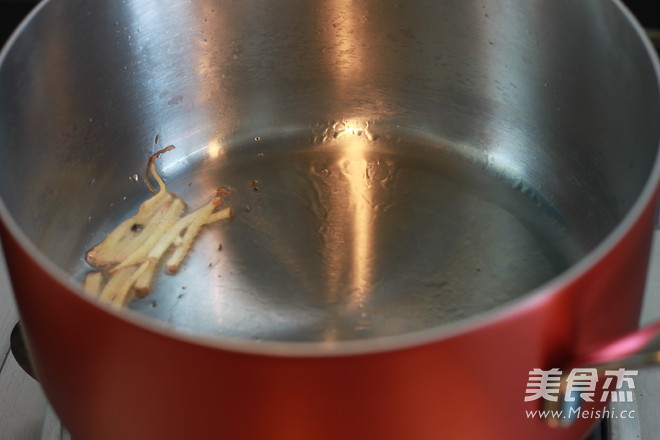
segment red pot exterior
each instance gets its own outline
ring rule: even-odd
[[[584,418],[568,429],[551,429],[537,418],[527,418],[524,411],[538,409],[540,401],[523,402],[530,369],[560,367],[573,356],[637,327],[653,230],[655,207],[650,204],[624,238],[596,266],[562,290],[541,293],[514,306],[510,311],[471,330],[427,344],[378,353],[322,357],[282,357],[241,353],[193,343],[132,324],[100,309],[62,286],[37,264],[4,228],[2,238],[23,326],[38,377],[53,407],[76,440],[210,439],[327,440],[377,438],[381,440],[419,439],[581,439],[595,421]]]

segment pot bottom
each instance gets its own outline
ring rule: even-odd
[[[445,324],[492,308],[529,291],[565,269],[585,252],[576,246],[565,219],[527,182],[512,172],[493,170],[486,156],[471,157],[469,152],[417,140],[377,139],[349,129],[311,145],[308,137],[288,137],[270,140],[258,139],[228,149],[214,144],[173,163],[165,153],[157,163],[169,189],[188,201],[192,210],[205,203],[216,187],[228,187],[232,193],[225,200],[235,213],[231,222],[207,227],[199,237],[179,274],[167,276],[161,267],[150,295],[130,302],[129,309],[189,330],[255,340],[319,341],[349,340],[400,334]],[[135,192],[116,200],[104,200],[106,208],[89,216],[97,231],[80,246],[80,254],[98,242],[122,220],[134,213],[148,195],[141,182],[136,182]],[[80,279],[90,268],[78,259],[73,270]]]

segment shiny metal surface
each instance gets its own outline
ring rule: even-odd
[[[643,45],[615,2],[416,1],[412,2],[322,1],[100,1],[48,1],[15,40],[0,67],[0,196],[11,217],[40,250],[77,279],[87,270],[81,256],[150,195],[139,176],[149,155],[166,144],[178,146],[158,162],[169,188],[197,208],[220,185],[233,189],[228,201],[238,214],[231,223],[206,229],[180,274],[160,277],[151,297],[131,303],[131,308],[186,329],[260,340],[343,340],[397,334],[435,326],[479,313],[519,296],[557,275],[600,242],[624,216],[646,181],[656,154],[660,115],[657,81]]]

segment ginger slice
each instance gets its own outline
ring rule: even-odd
[[[137,267],[135,265],[124,268],[112,275],[106,285],[103,289],[99,297],[102,300],[110,302],[115,308],[120,308],[126,303],[129,296],[136,281],[147,268],[147,262],[145,262]]]
[[[99,244],[86,253],[86,261],[91,265],[101,268],[111,266],[120,263],[124,256],[123,249],[135,242],[136,238],[143,234],[135,234],[135,227],[142,227],[151,221],[154,216],[158,213],[163,206],[172,200],[174,196],[168,192],[162,179],[155,170],[155,159],[165,152],[176,148],[172,145],[159,151],[150,157],[148,164],[148,171],[150,171],[158,184],[159,188],[157,194],[155,189],[147,177],[146,182],[151,192],[156,193],[155,196],[145,201],[140,207],[134,216],[124,221],[116,228]]]
[[[198,216],[200,216],[200,211],[203,207],[181,218],[157,244],[148,254],[148,258],[159,260],[170,247],[174,244],[181,244],[183,240],[181,236]],[[203,219],[203,225],[207,225],[222,220],[230,219],[232,216],[232,212],[231,208],[225,208],[225,209],[212,213],[204,218]]]
[[[182,237],[174,242],[176,248],[166,263],[168,273],[176,273],[185,257],[189,251],[194,240],[215,209],[222,204],[222,198],[223,192],[218,190],[215,197],[208,203],[197,210],[190,214],[192,221],[185,231]]]
[[[148,161],[146,173],[145,172],[146,177],[145,181],[148,188],[151,192],[155,194],[157,192],[149,178],[149,173],[151,173],[156,181],[159,187],[159,191],[165,190],[165,185],[163,181],[156,171],[155,166],[155,159],[159,157],[164,153],[172,150],[176,148],[173,144],[169,146],[160,150],[151,156]]]
[[[144,202],[134,216],[124,221],[99,244],[86,253],[86,259],[89,264],[106,270],[109,275],[107,283],[102,287],[104,276],[100,271],[88,275],[85,280],[86,290],[118,308],[122,307],[129,299],[132,292],[138,297],[142,297],[149,293],[156,268],[166,252],[173,246],[174,250],[166,265],[170,273],[176,272],[190,250],[194,240],[204,225],[231,218],[232,212],[230,208],[216,210],[222,203],[222,196],[230,192],[223,189],[218,189],[213,199],[198,209],[187,215],[183,216],[186,207],[184,201],[167,191],[166,185],[155,169],[155,158],[176,147],[170,146],[151,156],[147,167],[147,185],[154,196]],[[158,190],[154,187],[149,178],[150,172],[158,186]]]
[[[90,295],[95,297],[99,295],[101,291],[103,280],[103,272],[90,272],[85,276],[84,285],[84,289],[86,293]]]
[[[158,219],[154,216],[154,220],[146,225],[139,235],[145,238],[139,242],[139,246],[134,246],[127,252],[130,252],[119,265],[109,271],[110,273],[130,265],[141,263],[147,259],[150,251],[176,223],[181,216],[185,208],[185,204],[181,199],[175,198]]]
[[[99,295],[99,299],[116,304],[126,297],[131,287],[129,283],[131,276],[136,272],[136,267],[128,267],[117,272],[111,276]]]
[[[137,279],[133,287],[138,298],[141,298],[147,295],[150,291],[153,278],[158,261],[158,260],[150,258],[145,261],[146,266],[144,270]]]
[[[172,204],[170,203],[166,203],[158,210],[148,222],[135,227],[136,230],[130,239],[118,245],[120,248],[116,255],[119,262],[122,263],[133,253],[145,244],[163,221],[167,212]]]
[[[135,234],[134,229],[138,226],[142,228],[148,223],[160,212],[161,208],[173,199],[174,197],[165,190],[163,186],[158,194],[144,202],[140,207],[137,214],[123,222],[116,228],[99,244],[87,252],[86,256],[86,260],[89,264],[99,268],[106,267],[119,263],[122,258],[122,253],[127,245],[128,247],[141,233]]]
[[[218,221],[231,219],[233,215],[231,208],[226,208],[212,213],[206,218],[205,223],[207,225]]]
[[[185,231],[182,237],[174,242],[175,250],[167,261],[166,265],[168,273],[172,274],[177,272],[183,260],[187,254],[191,246],[193,241],[200,231],[206,219],[211,212],[213,206],[206,205],[194,213],[192,221]]]

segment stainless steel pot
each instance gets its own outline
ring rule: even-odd
[[[660,107],[657,59],[640,29],[618,1],[384,1],[122,1],[49,0],[39,6],[4,49],[0,63],[0,205],[4,244],[37,375],[66,425],[80,438],[173,438],[192,426],[199,439],[212,433],[245,438],[334,438],[351,434],[395,438],[413,429],[419,439],[459,435],[505,438],[578,438],[592,422],[584,420],[565,432],[522,417],[525,374],[532,368],[553,365],[635,328],[645,271],[626,264],[646,260],[656,194]],[[198,207],[218,185],[229,187],[236,216],[230,224],[206,229],[180,274],[160,276],[152,294],[119,313],[82,295],[78,282],[88,269],[81,257],[150,195],[140,179],[148,155],[170,143],[177,146],[157,163],[170,189]],[[446,407],[435,378],[425,390],[421,376],[462,377],[445,392],[461,392],[461,408]],[[482,415],[491,429],[467,422],[501,391],[510,407]],[[235,415],[218,424],[203,420],[210,403]],[[150,407],[140,422],[129,414],[137,404]],[[256,405],[260,389],[280,392]],[[269,421],[258,427],[246,423],[248,416]],[[168,383],[161,390],[152,374]],[[324,403],[310,404],[315,392]]]

